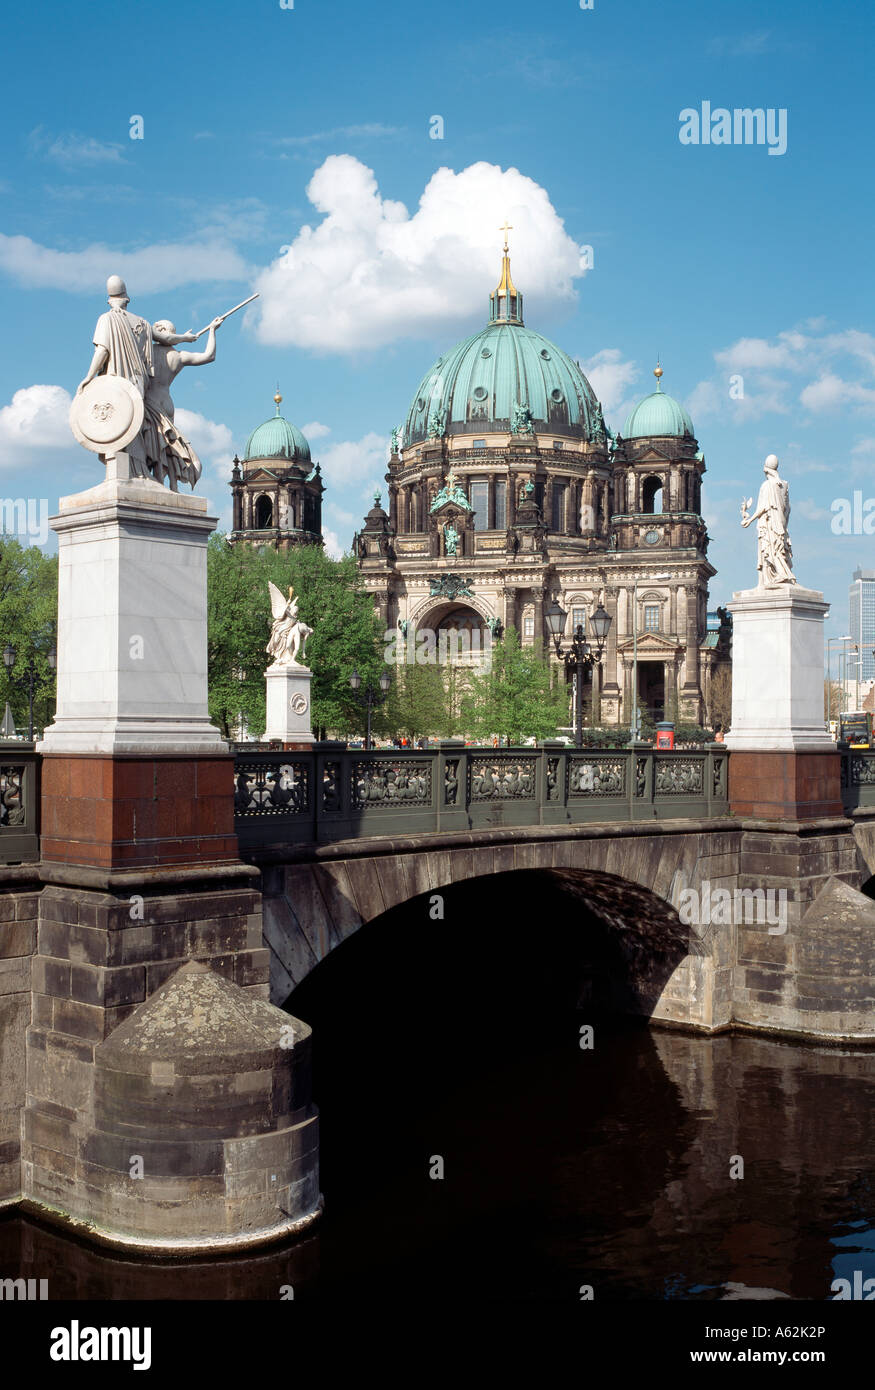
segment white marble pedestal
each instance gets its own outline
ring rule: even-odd
[[[843,816],[839,756],[826,731],[824,716],[824,619],[829,609],[821,593],[791,585],[775,589],[757,589],[737,592],[728,606],[733,618],[732,723],[724,744],[729,751],[729,798],[732,815],[766,821],[812,821]]]
[[[39,746],[44,754],[224,754],[228,748],[208,714],[206,552],[208,537],[216,525],[204,498],[170,491],[151,480],[110,477],[88,491],[60,499],[59,514],[49,522],[59,537],[59,590],[57,658],[57,713]]]
[[[808,751],[834,751],[835,746],[826,732],[823,708],[824,692],[824,619],[829,610],[821,592],[788,585],[777,589],[752,589],[735,593],[728,607],[733,619],[732,652],[732,708],[731,731],[724,740],[728,749]]]
[[[265,741],[279,740],[285,743],[305,744],[316,742],[311,727],[311,687],[312,673],[308,668],[296,665],[280,666],[274,664],[265,672],[266,688],[266,727],[264,737]]]

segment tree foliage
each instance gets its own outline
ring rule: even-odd
[[[266,721],[264,672],[269,662],[266,650],[272,622],[268,584],[270,580],[285,594],[293,586],[302,620],[314,629],[305,647],[305,662],[314,674],[311,688],[313,732],[362,732],[366,716],[354,701],[348,680],[356,667],[364,682],[377,683],[383,666],[383,634],[373,612],[372,600],[364,590],[353,557],[331,560],[319,546],[299,546],[283,554],[270,547],[230,546],[223,536],[212,537],[208,549],[208,658],[210,715],[227,737],[233,737],[241,715],[252,738],[262,735]]]
[[[522,648],[516,628],[509,627],[501,641],[493,643],[491,670],[471,677],[471,692],[462,702],[461,722],[482,740],[489,740],[497,734],[510,744],[518,744],[532,737],[540,739],[555,736],[558,727],[568,723],[568,696],[565,685],[554,682],[549,663],[539,648]]]
[[[448,708],[447,678],[453,667],[415,663],[400,663],[393,668],[392,686],[378,725],[381,731],[408,736],[412,741],[424,736],[446,735],[452,722]]]
[[[0,662],[0,717],[5,703],[9,702],[18,732],[27,734],[29,683],[25,673],[32,659],[35,670],[34,689],[34,727],[38,733],[53,719],[55,707],[55,673],[46,659],[57,638],[58,556],[48,556],[37,546],[24,547],[14,536],[2,535],[0,539],[0,651],[10,644],[16,649],[16,660],[11,672]]]

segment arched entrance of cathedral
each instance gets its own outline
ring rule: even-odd
[[[640,703],[655,722],[665,719],[665,695],[666,691],[665,672],[665,664],[660,661],[638,661],[638,694]]]
[[[438,630],[465,632],[472,634],[476,632],[482,633],[485,629],[485,625],[481,615],[468,605],[453,605],[440,620],[438,624]]]

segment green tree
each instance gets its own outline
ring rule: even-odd
[[[462,723],[479,738],[488,739],[497,734],[510,743],[520,743],[531,737],[543,739],[555,735],[558,726],[568,721],[568,699],[565,687],[554,680],[549,663],[539,648],[522,648],[517,630],[510,626],[502,640],[493,644],[491,670],[471,677],[471,694],[463,700]]]
[[[385,708],[380,719],[380,729],[408,737],[412,740],[445,733],[450,723],[445,680],[445,668],[439,664],[401,663],[393,668],[392,684]]]
[[[208,655],[210,715],[228,737],[232,737],[241,714],[253,738],[263,733],[266,718],[264,672],[270,661],[265,651],[272,621],[268,584],[271,580],[284,594],[293,586],[301,619],[314,629],[305,649],[306,664],[313,670],[312,711],[314,733],[363,731],[366,717],[353,699],[349,681],[355,667],[364,681],[378,682],[383,665],[383,635],[352,556],[332,561],[319,546],[302,546],[285,553],[242,545],[230,546],[223,536],[211,538],[208,550]]]
[[[36,546],[25,547],[13,536],[3,534],[0,538],[0,651],[10,645],[15,648],[16,660],[11,673],[3,662],[0,667],[0,711],[9,702],[18,732],[27,732],[29,692],[24,674],[32,659],[36,674],[34,685],[34,727],[39,732],[53,719],[55,707],[55,673],[48,663],[48,654],[57,641],[58,556],[49,556]]]

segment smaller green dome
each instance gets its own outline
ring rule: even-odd
[[[694,434],[693,425],[689,415],[677,400],[661,390],[660,379],[663,373],[658,365],[653,374],[657,377],[657,389],[643,399],[631,412],[622,431],[622,436],[627,439],[670,436],[681,437]]]
[[[279,407],[282,397],[278,394],[274,397],[276,404],[276,415],[254,429],[247,440],[244,453],[244,460],[278,458],[309,463],[311,459],[310,445],[299,429],[279,415]]]

